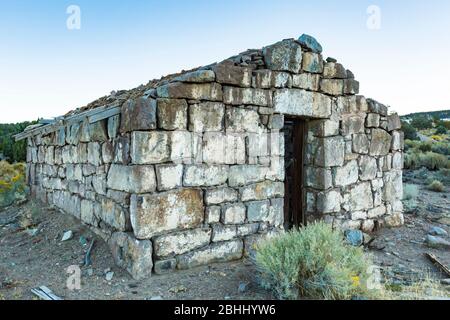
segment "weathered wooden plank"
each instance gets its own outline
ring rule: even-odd
[[[108,109],[104,111],[93,115],[89,117],[89,123],[94,123],[102,120],[116,115],[121,113],[121,107],[116,106],[118,107],[113,107]]]
[[[56,122],[42,126],[32,130],[25,132],[20,133],[14,136],[15,140],[19,141],[35,135],[40,134],[45,135],[54,132],[58,130],[62,127],[66,127],[75,123],[82,122],[87,118],[90,123],[94,123],[99,121],[116,115],[120,113],[121,109],[119,105],[115,104],[100,107],[77,114],[69,117],[65,119],[61,117],[58,117]]]
[[[425,254],[430,261],[436,266],[444,273],[448,276],[450,276],[450,269],[440,261],[438,259],[434,254],[429,253],[425,253]]]
[[[50,289],[45,286],[40,286],[42,287],[31,289],[31,292],[40,298],[44,300],[50,301],[61,300],[63,299],[59,297],[54,294],[53,293]]]

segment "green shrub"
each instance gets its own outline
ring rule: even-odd
[[[444,155],[450,155],[450,143],[444,141],[442,142],[438,142],[433,144],[432,147],[432,152],[438,153]]]
[[[437,180],[435,180],[428,185],[428,189],[437,192],[442,192],[446,189],[445,188],[443,184],[443,183]]]
[[[412,119],[411,124],[413,127],[419,130],[423,130],[432,128],[433,124],[433,121],[429,118],[426,116],[419,116]]]
[[[17,163],[12,165],[5,161],[0,161],[0,207],[11,205],[17,198],[23,198],[26,193],[27,189],[25,181],[25,177],[26,165],[22,163]]]
[[[430,152],[432,149],[432,143],[428,142],[425,142],[419,145],[419,149],[420,151],[425,153],[426,152]]]
[[[439,154],[433,152],[421,153],[415,151],[405,154],[405,160],[404,164],[406,169],[418,169],[424,167],[430,170],[437,170],[445,168],[450,168],[450,162],[446,156]]]
[[[447,128],[445,126],[441,125],[437,127],[436,132],[437,135],[443,135],[447,134]]]
[[[407,200],[416,199],[419,193],[419,190],[417,185],[409,184],[405,184],[403,188],[403,200]]]
[[[420,146],[421,142],[420,141],[407,139],[404,143],[405,151],[407,151],[411,150],[416,149]]]
[[[416,140],[420,139],[418,137],[416,128],[415,128],[410,124],[408,122],[402,121],[402,131],[404,132],[405,138],[406,139],[412,140]]]
[[[343,233],[333,230],[331,226],[321,221],[310,225],[298,231],[292,231],[265,242],[257,248],[256,263],[259,273],[262,286],[274,292],[279,299],[297,299],[301,297],[331,299],[348,299],[355,295],[363,294],[366,290],[361,283],[365,283],[366,273],[371,262],[369,258],[364,254],[363,249],[350,246],[344,240]]]
[[[417,199],[419,192],[418,186],[411,184],[405,184],[403,188],[403,202],[404,208],[406,213],[411,213],[415,211],[418,208]]]

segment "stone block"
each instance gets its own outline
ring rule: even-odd
[[[206,215],[205,219],[207,224],[211,224],[218,223],[220,222],[221,214],[221,207],[219,206],[212,206],[206,208]]]
[[[273,45],[263,48],[263,54],[265,62],[268,68],[272,70],[283,71],[287,71],[295,73],[299,73],[301,69],[302,59],[302,49],[300,45],[296,42],[292,40],[284,40]]]
[[[251,185],[241,188],[240,193],[241,201],[250,201],[263,200],[272,198],[283,197],[284,195],[284,182],[279,182],[266,181]]]
[[[344,84],[343,93],[346,94],[352,94],[350,95],[358,94],[360,85],[359,82],[353,79],[346,79],[344,80]]]
[[[272,98],[271,91],[269,90],[253,88],[243,88],[224,86],[223,90],[224,92],[224,103],[232,105],[254,105],[267,107],[272,105]]]
[[[80,211],[80,217],[82,221],[86,223],[95,227],[98,225],[98,220],[94,213],[94,203],[91,201],[85,200],[81,200]]]
[[[239,165],[235,166],[231,166],[229,170],[229,179],[228,184],[232,187],[242,186],[264,180],[268,171],[268,167],[264,166],[254,165]]]
[[[392,134],[392,143],[391,148],[394,152],[395,151],[403,150],[404,146],[404,133],[400,131],[393,131]]]
[[[198,227],[202,224],[204,217],[203,198],[202,191],[197,189],[179,189],[181,190],[170,191],[165,193],[141,195],[132,195],[130,207],[131,221],[135,235],[139,239],[147,239],[167,231],[189,229]]]
[[[369,154],[372,156],[384,156],[388,154],[391,146],[392,136],[384,130],[382,129],[372,129],[371,134],[371,140]]]
[[[197,70],[189,72],[184,73],[179,76],[178,76],[171,80],[174,82],[198,83],[202,83],[213,82],[215,79],[215,75],[214,71],[210,70],[206,70],[200,69],[201,70]]]
[[[351,115],[347,115],[343,116],[342,121],[342,135],[347,136],[345,135],[363,133],[365,132],[365,114],[353,114]]]
[[[156,100],[148,97],[139,97],[139,98],[132,100],[131,99],[127,101],[122,105],[121,112],[121,121],[120,132],[123,133],[140,130],[149,130],[156,129]]]
[[[101,198],[101,209],[99,213],[99,218],[105,223],[112,227],[118,231],[128,231],[130,228],[130,216],[128,210],[117,204],[113,201],[107,198]]]
[[[368,138],[366,134],[362,133],[363,134],[357,134],[353,135],[352,144],[352,151],[358,154],[368,154],[369,150],[370,143]]]
[[[170,146],[169,142],[170,138],[169,133],[165,132],[159,132],[155,131],[151,132],[144,132],[134,131],[131,136],[131,159],[134,164],[150,164],[166,162],[170,159]]]
[[[88,147],[88,163],[93,165],[98,166],[102,164],[101,147],[101,145],[97,142],[91,142],[92,143],[89,143],[87,149]]]
[[[154,270],[155,274],[161,275],[171,273],[175,271],[177,262],[176,263],[176,259],[172,258],[174,259],[161,260],[157,261],[154,262]]]
[[[129,135],[119,136],[116,140],[115,138],[114,149],[114,157],[113,162],[115,163],[122,164],[126,165],[130,163],[131,159],[130,158],[130,137]]]
[[[367,99],[368,107],[370,112],[379,114],[383,116],[387,116],[388,114],[388,108],[384,105],[372,99]]]
[[[301,46],[306,48],[311,51],[317,53],[321,53],[322,51],[322,47],[315,38],[311,36],[306,34],[302,34],[299,38],[298,41],[301,45]]]
[[[183,182],[184,186],[196,187],[201,186],[207,187],[208,186],[215,186],[224,184],[228,178],[228,166],[218,165],[187,165],[185,169]]]
[[[267,221],[269,217],[269,212],[270,204],[269,200],[265,200],[263,201],[258,201],[248,202],[247,205],[247,213],[248,221],[251,222],[260,222]]]
[[[339,134],[339,123],[338,121],[330,120],[314,120],[309,122],[309,130],[317,137],[325,137],[334,136]]]
[[[383,179],[384,185],[383,195],[383,199],[387,202],[392,204],[397,200],[401,200],[403,196],[403,190],[402,171],[389,171],[384,173]]]
[[[317,73],[319,74],[323,72],[323,68],[324,68],[322,55],[320,54],[315,53],[311,52],[305,52],[304,54],[303,52],[302,65],[302,70],[306,72],[313,73]]]
[[[331,62],[329,62],[324,65],[323,77],[329,79],[343,79],[347,78],[347,72],[343,65],[339,63]]]
[[[174,131],[169,134],[170,140],[170,160],[176,164],[185,163],[192,163],[193,157],[193,133],[186,131]]]
[[[322,79],[320,82],[320,90],[324,93],[330,95],[336,96],[341,95],[343,94],[344,86],[344,81],[339,79]]]
[[[123,191],[130,193],[148,193],[156,191],[156,180],[154,167],[149,165],[143,165],[127,166],[112,164],[109,170],[107,180],[107,187],[114,190]]]
[[[313,91],[317,91],[319,90],[320,82],[320,75],[316,74],[307,73],[303,73],[301,74],[297,74],[292,76],[292,86],[296,88],[308,90]]]
[[[313,167],[307,167],[306,172],[306,185],[309,187],[319,190],[326,190],[332,187],[332,174],[330,169],[321,168]]]
[[[207,190],[205,193],[205,203],[208,205],[214,205],[221,204],[227,202],[233,202],[237,201],[238,197],[238,195],[237,191],[231,188],[226,187],[222,187],[220,188]]]
[[[299,89],[280,89],[275,91],[274,96],[274,108],[275,112],[289,115],[313,117],[318,118],[329,118],[331,115],[331,108],[332,100],[327,96],[319,93],[307,91]]]
[[[315,156],[314,163],[316,166],[327,167],[342,166],[344,162],[345,154],[345,142],[343,137],[339,136],[334,137],[320,138],[318,147]]]
[[[189,130],[195,132],[218,131],[223,131],[224,117],[225,109],[224,104],[220,103],[212,102],[204,102],[189,106]]]
[[[317,211],[320,213],[335,213],[340,212],[341,208],[341,196],[340,192],[335,190],[331,190],[331,191],[322,192],[318,193],[317,198]]]
[[[158,128],[166,130],[185,130],[187,127],[187,121],[188,105],[185,99],[157,99],[157,108]]]
[[[380,115],[375,113],[369,113],[367,114],[366,123],[366,127],[373,128],[378,128],[380,124]]]
[[[238,66],[234,65],[231,61],[225,61],[214,66],[213,69],[216,75],[216,82],[223,84],[229,84],[238,86],[243,87],[250,87],[252,79],[252,71],[250,68]]]
[[[103,163],[108,164],[113,162],[114,158],[114,147],[112,143],[112,142],[107,141],[102,144],[102,153],[101,151]]]
[[[89,139],[86,141],[82,141],[85,142],[94,142],[92,141],[102,142],[108,140],[107,125],[107,124],[106,120],[102,120],[88,125],[88,131]]]
[[[180,98],[196,100],[222,101],[223,94],[221,85],[217,83],[190,83],[174,82],[161,86],[157,88],[157,93],[158,97],[163,98]]]
[[[356,183],[358,180],[359,175],[359,171],[358,162],[355,160],[353,160],[341,167],[337,167],[333,169],[334,183],[335,186],[339,187],[343,187]]]
[[[231,240],[237,236],[237,226],[235,225],[229,225],[225,226],[220,224],[213,225],[212,241],[215,242],[227,241]]]
[[[108,118],[107,123],[107,127],[108,135],[109,139],[115,139],[117,136],[119,132],[120,126],[120,115],[118,115]]]
[[[380,217],[386,214],[386,207],[384,206],[381,206],[368,210],[368,217],[371,219]]]
[[[225,204],[222,208],[222,215],[221,219],[222,223],[227,224],[241,224],[245,222],[246,216],[246,208],[244,204],[240,203],[234,203],[232,204]]]
[[[373,208],[373,200],[370,182],[363,182],[365,183],[360,183],[350,188],[349,199],[349,207],[350,211],[360,211],[367,210]]]
[[[66,138],[67,145],[68,144],[77,145],[80,141],[80,124],[78,123],[74,124],[73,124],[67,127]]]
[[[202,265],[205,265],[213,263],[224,262],[241,259],[243,254],[243,244],[242,240],[232,240],[234,241],[222,242],[216,243],[209,246],[187,254],[177,257],[178,264],[177,265],[178,269],[188,269]]]
[[[203,136],[203,145],[202,150],[203,158],[203,162],[209,164],[228,164],[245,163],[245,137],[239,134],[218,132],[206,132]]]
[[[257,233],[259,229],[259,223],[252,223],[250,224],[238,225],[237,228],[237,235],[238,237],[242,237]]]
[[[363,181],[370,181],[376,178],[377,173],[378,169],[377,161],[376,159],[369,156],[361,156],[359,160],[360,172],[360,180]]]
[[[401,129],[401,122],[400,118],[398,114],[392,114],[387,117],[387,121],[388,131],[392,131]]]
[[[157,187],[158,191],[165,191],[177,188],[182,186],[183,169],[183,165],[179,164],[180,165],[172,165],[158,165],[155,167],[157,180]]]
[[[152,245],[151,241],[147,240],[140,241],[135,239],[131,234],[120,232],[115,232],[108,242],[111,250],[114,261],[119,267],[126,269],[135,280],[142,280],[151,276],[153,266],[152,251]]]
[[[249,109],[234,107],[230,107],[226,109],[226,115],[225,119],[226,127],[227,132],[235,132],[242,133],[244,132],[257,133],[262,131],[262,127],[260,123],[260,117],[257,111]]]
[[[153,239],[154,249],[154,253],[157,258],[163,259],[177,255],[183,254],[190,251],[200,248],[209,244],[211,240],[211,229],[205,229],[200,228],[191,230],[173,233],[156,237]]]

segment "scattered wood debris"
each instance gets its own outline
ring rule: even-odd
[[[48,287],[44,286],[40,286],[39,288],[35,288],[31,289],[31,292],[43,300],[63,300],[63,299],[55,295]]]
[[[436,256],[430,253],[425,253],[426,257],[436,266],[444,273],[448,276],[450,276],[450,269],[445,265],[441,262],[440,262]]]

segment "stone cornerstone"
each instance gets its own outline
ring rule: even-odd
[[[155,80],[134,90],[114,92],[84,108],[73,111],[63,118],[68,119],[89,110],[118,108],[118,113],[98,121],[81,117],[80,121],[62,125],[49,133],[38,131],[28,138],[27,173],[33,196],[77,217],[109,242],[116,263],[138,280],[153,273],[160,274],[211,263],[239,259],[251,253],[255,243],[283,231],[284,218],[285,144],[282,132],[286,116],[299,117],[308,121],[304,167],[307,222],[322,219],[341,229],[360,229],[368,233],[383,225],[396,226],[403,224],[402,201],[403,135],[398,114],[389,115],[385,105],[359,95],[359,85],[352,73],[334,59],[323,59],[321,46],[310,36],[304,35],[297,40],[284,40],[259,50],[249,50],[219,63]]]

